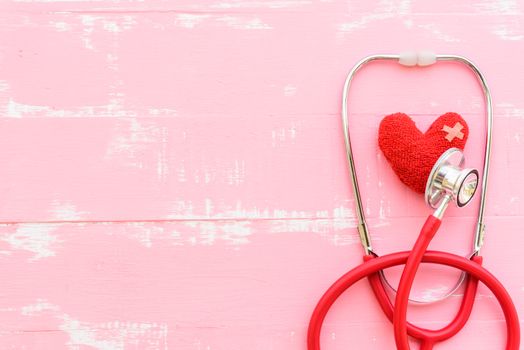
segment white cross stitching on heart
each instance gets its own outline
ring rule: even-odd
[[[463,139],[464,135],[461,131],[464,127],[461,123],[457,122],[452,128],[446,125],[445,124],[442,130],[443,131],[449,133],[444,138],[450,142],[452,142],[455,137],[460,138],[458,139]]]

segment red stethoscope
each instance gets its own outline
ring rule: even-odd
[[[455,55],[437,55],[429,53],[409,54],[396,55],[374,55],[366,57],[357,63],[349,73],[344,84],[342,110],[343,127],[347,157],[356,204],[359,236],[365,251],[364,262],[341,277],[325,292],[313,312],[309,325],[307,342],[309,350],[320,350],[320,336],[322,324],[329,309],[341,294],[358,281],[367,277],[377,300],[385,314],[393,324],[396,345],[399,350],[409,350],[409,335],[421,343],[420,349],[427,350],[432,349],[435,344],[450,338],[459,332],[467,322],[472,310],[479,280],[492,291],[501,306],[506,322],[507,335],[506,350],[518,350],[520,342],[520,327],[517,313],[510,296],[501,283],[488,271],[482,267],[482,258],[479,254],[485,231],[484,214],[491,145],[493,116],[491,95],[483,75],[477,67],[467,58]],[[434,166],[427,181],[425,196],[426,203],[436,210],[428,217],[412,250],[379,256],[373,251],[363,209],[351,146],[348,125],[347,98],[350,84],[356,72],[366,64],[378,60],[395,61],[405,66],[429,66],[438,61],[454,61],[464,64],[474,72],[484,92],[486,111],[486,142],[480,204],[472,254],[467,258],[440,251],[427,251],[428,245],[438,230],[444,213],[451,201],[461,208],[469,203],[476,191],[479,178],[478,171],[474,169],[463,169],[464,157],[460,149],[452,148],[442,154]],[[421,263],[430,263],[450,266],[463,271],[459,282],[441,298],[451,296],[464,281],[465,289],[461,305],[454,319],[444,328],[437,330],[425,329],[407,322],[407,310],[409,301],[420,302],[425,301],[409,299],[410,293],[417,270]],[[383,270],[395,266],[405,264],[393,304],[386,289],[394,289],[386,279]]]

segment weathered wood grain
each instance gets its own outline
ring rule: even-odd
[[[485,264],[507,286],[521,314],[524,309],[524,282],[520,274],[524,191],[518,183],[524,174],[521,140],[524,133],[523,6],[517,1],[319,1],[297,0],[253,1],[54,1],[0,1],[0,268],[3,282],[0,294],[0,349],[195,349],[303,349],[310,312],[323,290],[342,273],[361,262],[352,196],[347,176],[340,118],[340,94],[345,74],[358,59],[370,53],[425,49],[468,56],[482,68],[493,91],[495,111],[494,145],[487,217]],[[376,146],[377,125],[385,114],[401,111],[411,114],[422,130],[439,114],[452,110],[465,116],[472,133],[466,149],[468,163],[480,168],[484,126],[482,98],[472,74],[459,65],[445,64],[426,69],[404,69],[391,64],[374,64],[357,76],[350,98],[351,128],[363,194],[375,246],[381,254],[409,248],[427,211],[420,197],[402,187]],[[327,320],[323,342],[328,349],[393,349],[392,329],[372,298],[365,282],[344,296]],[[501,312],[488,291],[481,287],[470,325],[442,348],[502,348],[504,335]],[[471,208],[450,210],[442,231],[431,247],[467,255],[477,202]],[[445,303],[410,310],[410,318],[420,325],[437,328],[452,317],[461,291]],[[429,266],[423,268],[415,293],[432,296],[451,284],[457,272]],[[399,271],[388,271],[394,281]]]

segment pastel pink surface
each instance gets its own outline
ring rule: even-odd
[[[480,0],[427,2],[193,1],[118,1],[5,1],[0,3],[0,253],[2,284],[0,303],[0,344],[7,349],[305,349],[305,331],[313,307],[325,288],[344,272],[360,263],[362,253],[355,226],[354,206],[345,159],[340,113],[342,83],[350,67],[366,54],[424,49],[470,56],[485,73],[493,93],[495,113],[492,166],[487,207],[487,238],[483,252],[485,265],[506,285],[520,313],[524,310],[524,284],[521,271],[524,188],[518,182],[524,175],[521,140],[524,132],[523,6],[516,2],[493,2]],[[374,63],[360,72],[350,92],[350,123],[362,193],[376,251],[385,253],[409,248],[428,212],[421,197],[401,184],[379,151],[375,137],[382,117],[400,110],[412,116],[422,131],[447,110],[462,114],[471,129],[465,152],[469,166],[482,167],[484,112],[480,88],[471,73],[461,65],[444,63],[428,68],[405,68],[389,63]],[[322,340],[326,349],[393,349],[393,331],[364,282],[344,295],[327,318]],[[482,285],[469,325],[441,348],[504,348],[504,331],[501,310]],[[471,207],[450,210],[432,247],[464,255],[469,252],[479,198]],[[451,319],[462,295],[460,290],[448,302],[410,309],[409,318],[417,324],[437,329]],[[433,297],[455,281],[457,272],[425,265],[413,293]],[[397,270],[387,272],[393,281],[399,278]]]

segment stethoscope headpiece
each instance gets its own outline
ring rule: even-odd
[[[459,207],[463,207],[469,203],[475,194],[479,180],[479,175],[477,170],[473,168],[464,168],[465,159],[461,150],[456,148],[451,148],[442,154],[433,167],[426,184],[425,197],[426,203],[433,208],[438,208],[443,200],[448,196]]]

